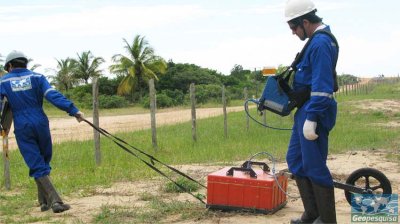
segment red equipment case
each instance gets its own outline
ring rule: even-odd
[[[246,161],[242,167],[227,167],[208,175],[207,180],[207,207],[211,209],[230,210],[241,210],[267,214],[268,213],[273,213],[285,206],[287,202],[285,193],[280,190],[273,175],[269,171],[269,167],[264,163],[255,162],[259,165],[264,164],[263,169],[243,168],[248,161]],[[280,185],[285,192],[287,191],[288,178],[284,175],[276,174],[276,177]]]

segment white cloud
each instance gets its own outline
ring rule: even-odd
[[[8,17],[1,19],[4,24],[2,28],[9,31],[7,35],[26,35],[30,33],[56,33],[59,35],[63,35],[77,37],[83,37],[101,35],[109,35],[131,30],[145,28],[155,28],[168,24],[172,24],[191,19],[191,18],[203,15],[205,12],[195,5],[158,5],[156,6],[130,6],[126,7],[120,6],[112,6],[89,9],[84,9],[81,11],[68,12],[53,14],[38,15],[29,17],[20,16],[12,17]],[[36,6],[44,8],[50,8],[53,6]],[[19,30],[14,28],[19,26]],[[16,8],[12,11],[20,9]]]
[[[0,22],[2,30],[8,31],[0,36],[0,42],[4,43],[0,49],[3,56],[13,49],[24,50],[36,63],[43,64],[42,68],[55,67],[56,63],[55,58],[75,57],[77,52],[91,50],[95,56],[103,57],[109,65],[112,54],[123,53],[122,37],[130,41],[138,34],[145,36],[158,55],[176,62],[192,63],[228,74],[235,64],[239,64],[248,69],[260,68],[266,65],[290,64],[296,54],[304,43],[290,33],[283,16],[284,1],[276,0],[266,1],[233,1],[229,0],[207,1],[192,0],[180,1],[119,1],[58,1],[38,0],[30,5],[20,5],[0,6]],[[390,75],[399,73],[398,64],[400,29],[394,11],[397,1],[392,1],[389,8],[376,1],[364,0],[344,1],[315,0],[318,9],[325,22],[332,25],[332,29],[339,41],[340,53],[338,72],[364,76],[371,76],[382,73]],[[49,2],[48,6],[42,2]]]
[[[340,71],[360,76],[376,76],[380,74],[384,74],[390,76],[396,76],[400,70],[397,62],[400,50],[400,45],[397,43],[400,38],[400,31],[396,31],[387,34],[376,40],[368,39],[362,36],[356,36],[355,34],[344,37],[341,41],[340,56],[340,60],[338,64],[338,71]]]
[[[263,38],[257,37],[235,38],[227,38],[226,40],[208,48],[194,51],[189,50],[176,52],[168,52],[168,54],[173,55],[174,61],[180,62],[193,63],[206,67],[218,70],[224,74],[230,74],[230,71],[236,63],[237,64],[241,65],[246,69],[259,69],[265,66],[279,66],[280,64],[289,65],[294,58],[297,49],[299,52],[304,43],[298,40],[298,38],[290,35],[281,35],[279,36],[267,37]]]

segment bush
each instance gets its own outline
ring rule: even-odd
[[[184,94],[181,90],[176,89],[174,90],[164,90],[160,92],[163,94],[164,94],[173,100],[173,106],[181,105],[184,104],[185,99],[185,95]]]
[[[127,100],[123,97],[115,95],[111,96],[107,95],[100,95],[99,98],[99,107],[103,109],[118,108],[120,108],[128,106],[128,104]]]
[[[170,97],[168,96],[164,93],[159,93],[161,94],[157,94],[156,99],[157,99],[156,102],[157,108],[163,108],[170,107],[174,106],[174,100]]]
[[[227,91],[226,90],[226,95],[227,99],[229,95],[229,99],[237,99],[239,100],[244,99],[244,88],[237,87],[233,87],[233,86],[231,87],[227,87],[226,89]]]
[[[210,101],[217,102],[221,102],[222,87],[218,85],[210,84],[208,85],[196,85],[195,89],[196,98],[196,102],[200,104],[202,104]]]
[[[168,96],[165,93],[161,92],[163,93],[156,94],[156,104],[157,108],[163,108],[170,107],[174,106],[174,102],[173,98],[172,98]],[[144,96],[141,101],[141,105],[145,108],[150,108],[150,101],[149,96]]]
[[[164,90],[159,93],[156,94],[156,102],[157,108],[163,108],[176,106],[184,104],[185,100],[185,95],[182,91],[175,89],[177,90]],[[141,101],[141,105],[146,108],[150,108],[149,96],[144,96]]]

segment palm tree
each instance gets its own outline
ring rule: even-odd
[[[29,69],[32,71],[33,71],[37,68],[41,66],[40,64],[35,64]],[[33,60],[34,59],[28,59],[28,63],[31,63]]]
[[[90,51],[85,51],[87,52],[82,52],[81,55],[77,54],[78,56],[78,60],[72,59],[74,64],[75,64],[75,68],[74,73],[76,78],[84,80],[85,84],[88,84],[88,81],[90,78],[97,77],[101,76],[103,70],[99,69],[99,66],[106,61],[103,58],[99,57],[94,57]]]
[[[73,59],[67,58],[68,59],[63,59],[57,60],[57,68],[56,75],[54,79],[56,86],[61,90],[63,89],[67,91],[71,88],[73,87],[73,85],[77,83],[77,81],[74,77],[74,72],[76,63]]]
[[[112,57],[114,64],[109,67],[111,73],[125,76],[121,82],[118,87],[117,93],[120,95],[125,95],[131,93],[136,89],[138,90],[140,99],[141,99],[143,95],[141,85],[143,85],[143,82],[152,79],[158,80],[157,74],[165,74],[167,67],[165,60],[158,56],[154,55],[154,49],[151,47],[149,45],[145,38],[138,35],[133,40],[132,44],[129,44],[127,40],[123,39],[125,43],[125,48],[128,55],[117,54]]]

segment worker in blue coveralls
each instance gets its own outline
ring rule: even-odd
[[[84,119],[83,113],[78,110],[70,100],[50,86],[44,75],[31,71],[27,69],[28,59],[25,54],[19,51],[12,51],[6,58],[4,68],[8,73],[2,77],[0,87],[1,99],[7,98],[9,104],[13,115],[14,127],[14,131],[19,150],[23,157],[25,162],[29,168],[29,176],[34,177],[38,190],[38,200],[42,211],[46,211],[51,208],[54,213],[59,213],[70,209],[69,205],[64,203],[49,179],[51,168],[50,163],[52,156],[52,142],[50,132],[48,119],[42,108],[44,98],[60,109],[66,111],[69,115],[74,116],[79,122]]]
[[[296,72],[294,77],[293,86],[294,91],[307,88],[311,90],[310,97],[296,112],[294,116],[294,124],[286,158],[289,169],[295,178],[305,210],[301,217],[297,219],[292,219],[290,223],[336,223],[335,202],[333,180],[330,172],[327,166],[328,144],[328,139],[329,133],[336,123],[337,104],[333,96],[336,75],[334,75],[336,63],[338,56],[338,47],[334,40],[326,34],[316,33],[305,51],[304,55],[296,66]],[[288,0],[285,7],[285,17],[293,35],[297,35],[299,39],[303,41],[310,37],[318,30],[323,29],[330,32],[330,27],[322,23],[322,19],[315,14],[317,10],[314,4],[311,0]]]

